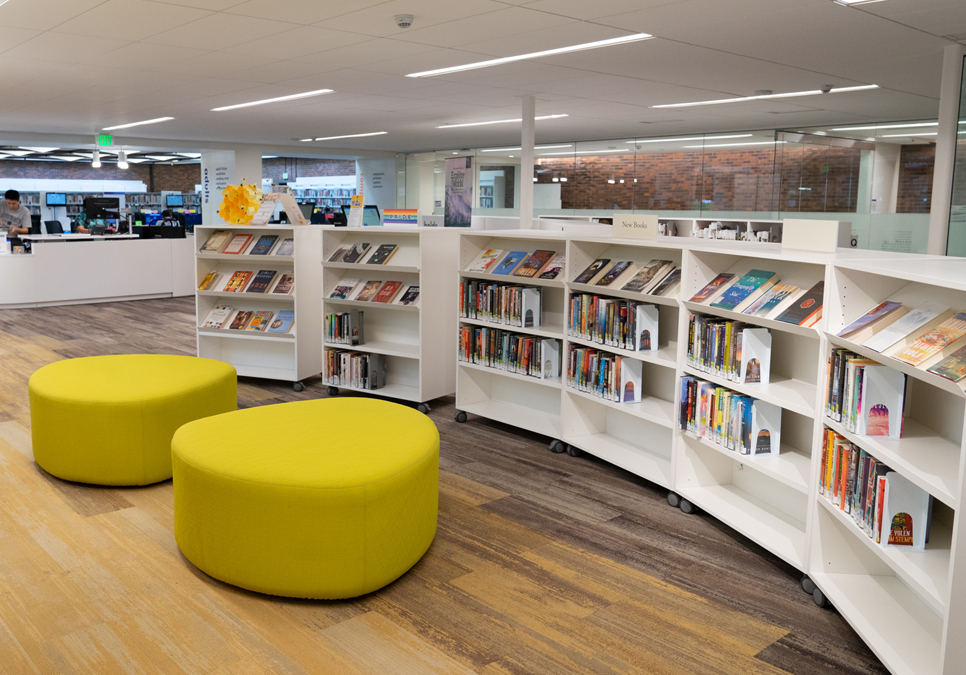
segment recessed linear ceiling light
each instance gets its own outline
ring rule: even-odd
[[[745,97],[692,102],[650,106],[653,108],[669,108],[688,107],[719,104],[744,102],[762,100],[809,96],[830,93],[839,93],[850,92],[873,89],[877,89],[878,85],[861,85],[860,86],[831,88],[823,91],[822,89],[776,94],[768,94]]]
[[[615,38],[526,54],[500,58],[456,66],[408,74],[406,77],[413,78],[427,77],[501,65],[508,63],[579,51],[595,49],[651,39],[652,35],[644,33],[639,33]]]
[[[195,159],[196,159],[201,157],[201,153],[173,153],[183,157]]]
[[[166,161],[172,161],[180,159],[178,156],[158,155],[156,156],[148,156],[148,158],[152,160],[165,162]]]
[[[520,147],[516,147],[514,148],[509,148],[487,149],[481,150],[481,152],[504,152],[519,151],[523,149]],[[563,144],[559,145],[554,145],[534,146],[534,149],[551,149],[560,148],[573,147],[572,144]]]
[[[19,146],[19,148],[23,150],[27,150],[33,152],[45,154],[53,152],[60,149],[57,147],[33,147]]]
[[[84,158],[78,156],[66,155],[61,155],[57,156],[51,156],[53,159],[70,162],[79,161]]]
[[[343,135],[327,137],[322,137],[311,139],[302,139],[303,142],[314,141],[321,141],[334,140],[348,138],[365,137],[383,135],[389,133],[385,131],[381,131],[379,132],[374,132],[355,134]]]
[[[590,154],[594,155],[598,154],[619,152],[624,153],[634,152],[629,149],[622,149],[611,149],[601,150],[581,151],[565,152],[545,153],[541,153],[541,156],[568,155],[577,155]]]
[[[709,137],[702,136],[694,137],[670,138],[652,139],[629,141],[624,142],[630,144],[656,143],[661,142],[691,141],[696,140],[710,140],[725,139],[750,137],[754,135],[749,133],[747,134],[742,134],[728,135]]]
[[[163,117],[142,121],[103,128],[103,131],[107,131],[123,129],[145,125],[149,125],[173,120],[176,118],[170,117]]]
[[[939,132],[912,132],[914,133],[902,134],[896,134],[882,135],[878,138],[911,138],[929,136],[937,136]],[[959,131],[958,134],[966,134],[966,131]]]
[[[30,151],[14,150],[10,150],[6,149],[2,151],[9,155],[17,156],[18,157],[23,157],[34,153]]]
[[[278,156],[267,155],[263,155],[262,158],[263,159],[271,159],[278,158]]]
[[[927,123],[914,123],[900,124],[878,125],[856,126],[836,128],[830,129],[833,131],[846,131],[869,130],[885,129],[910,128],[938,126],[938,122],[931,122]]]
[[[684,146],[685,149],[698,149],[702,148],[725,147],[748,146],[783,144],[788,141],[765,141],[763,142],[755,142],[735,143],[703,145]]]
[[[845,6],[851,6],[868,4],[876,2],[880,2],[884,0],[833,0],[834,4],[839,4]]]
[[[306,92],[268,99],[233,105],[220,107],[212,109],[212,111],[225,111],[235,109],[255,106],[272,103],[299,99],[323,95],[334,92],[334,90],[328,89],[322,89]]]
[[[522,118],[516,118],[514,119],[497,120],[491,121],[470,123],[452,124],[440,125],[435,128],[439,129],[488,125],[508,123],[522,122]],[[555,115],[538,116],[533,119],[537,120],[555,119],[559,118],[568,117],[568,114],[553,114]]]

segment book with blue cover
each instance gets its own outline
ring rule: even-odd
[[[510,251],[492,271],[491,274],[504,275],[510,275],[522,261],[528,257],[528,252],[518,251]]]
[[[287,333],[289,330],[294,320],[294,310],[280,310],[266,331],[272,333]]]
[[[262,235],[252,249],[249,255],[268,255],[278,239],[278,235]]]
[[[711,306],[727,310],[732,310],[736,307],[770,279],[775,276],[774,272],[759,270],[751,270],[728,288]]]

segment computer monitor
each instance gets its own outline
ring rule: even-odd
[[[84,210],[88,219],[119,219],[120,203],[119,198],[107,197],[85,197],[84,202]]]
[[[166,195],[166,206],[170,208],[171,207],[184,207],[184,202],[183,195]]]
[[[63,227],[60,221],[54,220],[48,220],[43,223],[44,230],[43,234],[53,235],[54,234],[63,234]]]
[[[66,206],[66,193],[58,193],[48,192],[46,195],[46,206],[51,207]]]
[[[364,205],[362,226],[378,226],[382,225],[380,212],[378,206],[374,205]],[[349,218],[350,206],[344,204],[341,206],[342,212],[347,222]]]
[[[305,220],[311,221],[315,209],[315,205],[311,203],[300,203],[299,207]]]

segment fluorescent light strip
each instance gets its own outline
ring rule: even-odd
[[[607,149],[605,150],[579,151],[569,152],[541,153],[541,156],[569,155],[579,155],[590,154],[594,155],[598,154],[619,152],[624,153],[632,153],[633,151],[629,149]]]
[[[847,7],[850,6],[862,5],[877,2],[884,1],[882,0],[832,0],[837,4],[839,4]]]
[[[103,131],[107,131],[123,129],[139,126],[159,123],[174,120],[174,117],[161,117],[163,118],[158,118],[142,121],[126,124],[113,126],[104,128]]]
[[[938,122],[932,122],[928,123],[915,123],[901,124],[879,125],[857,126],[837,128],[833,128],[832,131],[847,131],[868,130],[887,129],[910,128],[938,126]]]
[[[640,33],[566,47],[525,54],[483,61],[462,65],[408,74],[406,77],[413,78],[429,77],[501,65],[513,62],[579,51],[595,49],[651,39],[652,35],[644,33]]]
[[[884,135],[879,136],[879,138],[911,138],[929,136],[937,136],[939,132],[924,132],[922,133],[894,134]],[[957,134],[966,134],[966,131],[958,131]]]
[[[702,136],[694,137],[670,138],[658,139],[650,139],[630,141],[624,143],[631,144],[656,143],[663,142],[691,141],[698,140],[711,140],[752,137],[754,135],[749,133],[747,134],[725,135],[721,136],[709,137]]]
[[[726,147],[749,146],[765,145],[782,144],[787,142],[785,141],[767,141],[763,142],[755,142],[735,143],[703,145],[684,146],[685,149],[699,149],[703,148]]]
[[[336,136],[315,138],[314,141],[323,141],[341,139],[348,138],[365,137],[383,135],[387,134],[389,132],[383,131],[375,132],[355,134]],[[311,139],[304,139],[307,140],[313,140]]]
[[[751,101],[820,95],[827,92],[820,90],[811,90],[807,91],[794,92],[725,99],[660,105],[650,106],[653,108],[669,108],[688,107],[719,104],[745,102]],[[863,85],[861,86],[834,88],[830,89],[828,93],[840,93],[876,89],[879,85]]]
[[[45,154],[50,153],[56,151],[60,149],[59,147],[33,147],[19,146],[19,149],[24,150],[28,150],[33,152]]]
[[[334,92],[334,90],[328,89],[322,89],[302,93],[279,97],[215,108],[211,111],[224,111],[272,103],[311,97],[318,96]]]
[[[522,122],[522,118],[498,120],[483,122],[456,124],[442,125],[435,127],[439,129],[478,126],[497,124]],[[568,114],[553,114],[555,115],[538,116],[533,119],[537,120],[555,119],[559,118],[568,117]]]
[[[520,147],[513,148],[487,149],[481,150],[481,152],[506,152],[519,151],[523,149]],[[534,146],[534,149],[553,149],[558,148],[573,147],[572,144],[565,144],[561,145],[554,145]]]

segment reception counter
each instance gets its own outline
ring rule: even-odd
[[[0,309],[5,309],[193,295],[194,291],[195,264],[194,238],[141,240],[116,237],[37,237],[31,237],[33,253],[28,255],[0,254]]]

